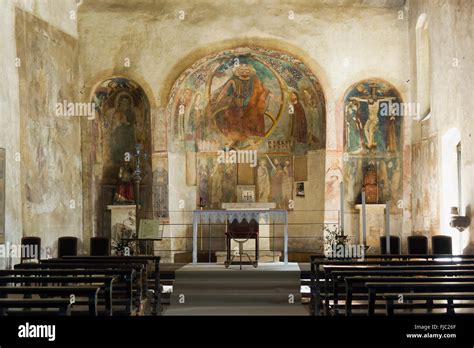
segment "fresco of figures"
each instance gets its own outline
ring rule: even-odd
[[[258,165],[256,169],[256,202],[276,202],[277,208],[286,209],[288,208],[289,201],[293,198],[293,183],[294,179],[293,170],[293,161],[291,156],[281,155],[264,155],[258,157]]]
[[[253,171],[256,192],[255,197],[255,202],[275,202],[278,208],[287,209],[289,202],[293,197],[293,163],[292,156],[288,155],[271,155],[265,154],[258,157],[258,164]],[[198,203],[203,203],[209,208],[221,209],[221,203],[229,203],[238,201],[237,192],[237,164],[218,163],[216,156],[209,154],[197,156],[197,169]]]
[[[220,203],[229,203],[237,201],[236,193],[237,177],[237,165],[235,164],[217,163],[217,156],[207,155],[197,157],[197,165],[198,197],[198,203],[204,204],[210,208],[221,208]]]
[[[375,79],[362,81],[358,83],[348,91],[344,99],[344,120],[345,124],[344,139],[344,176],[346,200],[347,207],[354,209],[354,204],[361,204],[361,194],[363,179],[369,163],[374,163],[376,171],[378,188],[378,203],[392,202],[392,210],[396,209],[398,203],[401,198],[402,138],[401,127],[403,118],[395,111],[401,109],[401,100],[400,95],[394,87],[385,81]]]
[[[380,154],[389,152],[396,153],[400,151],[401,147],[401,117],[393,112],[399,108],[395,108],[395,104],[400,105],[401,100],[397,91],[390,84],[377,80],[367,80],[359,83],[348,92],[344,100],[345,128],[344,136],[345,152],[351,155],[365,155]]]
[[[168,174],[168,162],[167,157],[160,155],[154,155],[152,160],[153,164],[153,209],[155,218],[165,218],[169,217],[169,204],[168,206],[169,198],[169,191],[168,187],[169,183]]]
[[[149,154],[151,153],[149,109],[149,104],[143,91],[140,87],[130,80],[123,78],[113,78],[103,82],[96,90],[93,101],[96,107],[96,112],[99,116],[100,124],[99,130],[102,141],[101,143],[102,149],[101,154],[104,165],[103,178],[106,181],[112,182],[116,179],[118,171],[124,160],[124,154],[128,152],[133,154],[136,144],[141,144],[144,151]]]
[[[309,150],[325,148],[325,107],[324,96],[319,82],[309,69],[299,60],[287,54],[261,48],[242,47],[206,56],[195,63],[184,72],[174,85],[171,92],[167,110],[174,141],[171,149],[204,152],[219,151],[225,144],[237,149],[249,148],[270,151],[274,148],[267,144],[290,144],[286,150],[303,153]]]

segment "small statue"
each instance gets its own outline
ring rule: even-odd
[[[119,171],[119,178],[115,194],[113,200],[113,204],[135,204],[134,198],[133,177],[133,171],[130,165],[130,162],[124,161]]]
[[[367,168],[367,171],[364,178],[363,186],[362,190],[365,191],[366,201],[367,204],[378,204],[378,191],[377,176],[375,164],[372,162],[370,162]]]

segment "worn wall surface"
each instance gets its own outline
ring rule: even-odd
[[[444,234],[453,236],[453,245],[456,251],[459,245],[472,251],[472,246],[474,235],[468,230],[463,233],[461,242],[459,232],[448,225],[449,211],[444,202],[448,199],[443,189],[443,180],[456,180],[455,174],[443,178],[443,138],[450,130],[457,129],[460,133],[462,152],[461,160],[462,192],[462,204],[460,214],[469,213],[474,200],[474,186],[471,179],[474,161],[473,145],[474,125],[472,121],[474,102],[472,88],[466,88],[473,85],[473,9],[474,3],[470,1],[426,0],[410,0],[408,4],[410,11],[408,36],[410,52],[410,81],[412,81],[410,92],[411,101],[416,102],[416,25],[419,17],[424,14],[427,16],[430,42],[431,80],[431,118],[422,122],[416,121],[412,123],[412,158],[414,178],[411,182],[413,222],[413,232],[422,233],[429,235]]]
[[[0,147],[6,148],[6,241],[18,242],[22,235],[41,235],[45,240],[45,246],[52,246],[59,235],[74,235],[86,240],[97,232],[97,169],[94,165],[92,120],[52,118],[55,102],[65,99],[89,102],[98,84],[112,77],[125,77],[141,86],[149,101],[152,129],[152,168],[169,172],[168,180],[157,180],[152,189],[160,206],[169,207],[171,226],[164,236],[175,236],[161,247],[167,250],[190,250],[190,214],[185,212],[195,210],[199,195],[185,166],[193,158],[168,146],[173,140],[166,108],[173,86],[184,71],[200,59],[216,52],[249,46],[289,53],[304,63],[320,81],[326,104],[326,143],[323,149],[308,151],[308,173],[304,197],[294,197],[294,211],[290,213],[290,222],[313,223],[292,229],[290,250],[316,249],[323,238],[317,223],[337,221],[339,205],[339,186],[346,164],[344,154],[344,98],[355,83],[369,79],[381,79],[394,86],[403,102],[416,102],[416,24],[420,15],[427,14],[430,39],[431,76],[431,119],[421,122],[404,119],[399,133],[401,158],[400,203],[392,214],[394,231],[404,237],[412,233],[460,235],[448,227],[443,194],[443,137],[454,129],[459,130],[462,147],[462,213],[470,211],[474,196],[474,186],[469,180],[473,167],[472,134],[473,85],[472,2],[468,0],[372,0],[363,2],[318,0],[314,1],[211,1],[85,0],[79,8],[74,0],[56,1],[0,1],[0,72],[3,83],[0,87]],[[357,239],[359,222],[357,212],[346,209],[345,219],[346,231]],[[453,244],[472,245],[474,236],[467,231]],[[174,260],[173,253],[167,252],[167,260]],[[17,57],[22,58],[20,66],[15,65]]]
[[[28,69],[28,59],[41,54],[38,47],[32,44],[28,47],[17,47],[17,42],[27,42],[18,37],[15,29],[25,29],[26,22],[16,23],[17,11],[26,15],[35,15],[36,21],[49,23],[53,26],[40,33],[42,37],[58,37],[51,33],[59,31],[73,37],[77,35],[77,23],[75,15],[77,7],[75,0],[57,1],[52,2],[27,0],[17,1],[8,0],[0,2],[0,52],[0,61],[2,68],[0,72],[0,77],[3,82],[0,87],[0,108],[1,112],[0,123],[0,147],[6,148],[6,242],[18,244],[22,235],[44,235],[46,239],[44,244],[52,246],[52,241],[67,233],[62,229],[48,234],[48,226],[58,225],[63,218],[44,213],[42,220],[36,219],[30,219],[35,213],[26,203],[24,188],[24,173],[29,172],[30,179],[29,184],[38,190],[41,185],[36,177],[41,176],[35,163],[23,161],[23,151],[28,158],[28,149],[23,146],[22,135],[26,134],[26,130],[21,128],[21,121],[30,119],[30,114],[20,112],[20,101],[27,103],[28,96],[21,95],[19,74],[21,69]],[[50,79],[42,91],[55,98],[59,96],[52,93],[62,86],[53,82],[58,80],[56,58],[52,57],[50,67],[44,66]],[[57,50],[56,55],[66,69],[74,69],[74,59],[65,63],[63,58],[59,58],[65,52]],[[46,144],[49,140],[47,134],[35,136],[35,142]],[[43,169],[54,173],[58,164],[51,159],[51,167]],[[26,49],[26,58],[18,60],[18,50]],[[75,224],[79,223],[79,227],[74,227],[72,233],[78,235],[82,229],[80,225],[80,221],[76,219]],[[31,87],[29,100],[30,104],[39,96],[34,95]],[[0,267],[12,263],[7,259],[0,259]],[[48,187],[50,192],[54,192],[56,181]],[[29,149],[29,156],[40,151],[36,146],[33,152]],[[28,79],[36,81],[38,75],[31,74]],[[42,99],[35,101],[39,104],[44,103]],[[70,163],[66,161],[62,164],[66,166]],[[50,46],[54,46],[60,42],[55,42]],[[76,142],[73,146],[81,146]],[[29,81],[23,80],[23,85]],[[81,195],[76,192],[76,197]],[[46,56],[50,53],[46,50]],[[77,168],[76,162],[73,167]],[[52,154],[48,152],[45,156]]]
[[[17,8],[16,24],[17,54],[22,63],[19,69],[20,109],[21,176],[23,227],[23,234],[42,237],[42,247],[54,247],[58,237],[62,235],[82,237],[82,208],[80,123],[78,117],[57,113],[56,103],[75,102],[77,91],[75,87],[77,71],[77,40],[38,18]]]
[[[309,235],[309,239],[291,239],[294,248],[317,247],[321,241],[321,222],[326,221],[337,221],[337,211],[323,212],[329,209],[324,200],[326,180],[333,180],[327,172],[336,158],[342,166],[343,138],[343,99],[346,91],[353,83],[368,78],[381,78],[395,86],[403,98],[407,91],[407,14],[402,1],[371,2],[366,6],[347,2],[307,1],[282,2],[268,1],[231,2],[207,1],[154,1],[150,2],[132,1],[85,1],[80,10],[79,23],[81,82],[89,93],[101,80],[114,76],[125,76],[141,84],[155,108],[166,107],[171,88],[182,72],[208,54],[237,47],[254,46],[288,53],[303,61],[320,81],[326,101],[326,151],[309,151],[308,156],[308,180],[305,184],[306,197],[295,197],[295,211],[311,210],[311,212],[290,213],[290,222],[317,223],[293,228],[295,238]],[[184,220],[182,211],[190,211],[196,208],[196,188],[186,186],[185,155],[165,149],[168,156],[170,210],[176,210],[169,215],[173,222],[190,222],[189,216]],[[358,222],[356,213],[345,214],[349,231],[357,236]],[[174,226],[172,233],[174,237],[190,237],[190,226]],[[172,242],[175,248],[183,249],[185,240],[177,239]],[[97,32],[97,23],[107,23]],[[153,136],[162,131],[155,126]],[[94,225],[92,218],[84,224]],[[338,185],[334,194],[339,196]],[[330,209],[338,209],[338,203]],[[404,14],[400,19],[399,10]]]

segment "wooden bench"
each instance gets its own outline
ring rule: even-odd
[[[382,276],[358,276],[354,277],[345,277],[346,289],[346,315],[352,315],[352,301],[355,288],[355,284],[359,284],[358,291],[367,294],[368,307],[370,308],[371,302],[370,291],[369,294],[366,285],[367,282],[376,283],[380,282],[389,283],[396,285],[400,283],[418,282],[419,283],[446,282],[454,281],[461,282],[474,282],[474,277],[465,276],[453,277],[432,277],[428,276],[424,277],[412,276],[408,277],[398,276],[400,277]]]
[[[403,300],[413,301],[418,300],[428,301],[443,300],[447,300],[447,314],[455,314],[454,300],[461,300],[474,301],[474,292],[450,292],[448,293],[396,293],[384,293],[382,298],[386,300],[386,315],[394,315],[394,311],[397,305],[396,304],[401,296],[403,296]]]
[[[151,263],[154,267],[147,267],[148,273],[148,277],[147,282],[149,280],[153,282],[153,298],[152,315],[159,315],[161,312],[161,294],[162,292],[160,282],[160,266],[161,256],[139,256],[66,256],[62,259],[67,260],[78,260],[86,262],[115,262],[119,263],[142,262]]]
[[[14,272],[5,270],[0,272],[0,276],[10,274],[22,275],[22,274],[54,275],[63,276],[72,275],[76,276],[81,275],[85,276],[90,275],[119,276],[114,285],[114,302],[116,305],[120,304],[124,306],[127,313],[132,313],[133,303],[137,309],[143,296],[142,281],[136,276],[137,272],[143,273],[143,265],[139,264],[120,265],[112,264],[109,268],[109,264],[91,265],[99,267],[89,268],[85,265],[74,263],[51,263],[53,264],[46,263],[32,264],[19,264],[15,266]],[[122,289],[123,289],[125,299],[119,299]]]
[[[137,279],[137,286],[140,290],[140,297],[137,301],[137,306],[141,302],[141,298],[145,298],[147,296],[148,288],[148,279],[149,267],[148,260],[144,259],[132,259],[132,257],[128,257],[128,259],[117,257],[92,257],[84,256],[86,257],[70,256],[72,257],[64,256],[66,257],[55,259],[48,259],[40,261],[42,265],[51,265],[49,268],[96,268],[102,268],[121,269],[131,267],[136,268],[138,274]]]
[[[14,308],[31,309],[40,308],[44,309],[49,308],[58,309],[59,312],[50,313],[42,311],[40,315],[53,314],[58,314],[64,316],[71,316],[71,304],[69,299],[57,299],[53,300],[47,299],[0,299],[0,311],[2,316],[7,316],[7,310]],[[28,314],[34,314],[30,311],[26,312],[22,312],[23,315]]]
[[[27,285],[36,284],[46,285],[53,284],[104,284],[99,287],[104,291],[104,300],[106,311],[109,315],[113,315],[112,304],[112,298],[113,285],[117,278],[116,276],[110,276],[106,277],[102,276],[95,276],[90,276],[8,276],[0,277],[0,287],[12,284],[22,284],[20,285],[29,284]]]
[[[419,279],[403,282],[397,282],[397,283],[389,281],[377,282],[368,282],[364,285],[368,288],[368,315],[371,316],[375,314],[375,303],[377,294],[394,293],[406,293],[410,292],[433,293],[465,292],[471,293],[474,292],[474,281],[461,281],[457,277],[455,281],[439,281],[433,280],[419,281]]]
[[[338,312],[338,305],[339,295],[341,288],[347,295],[344,279],[347,277],[354,277],[361,276],[365,277],[374,276],[384,277],[397,276],[408,277],[425,276],[429,277],[436,276],[474,276],[474,264],[470,267],[462,269],[450,269],[458,267],[450,267],[447,269],[443,267],[429,266],[389,266],[382,268],[362,269],[364,268],[352,269],[344,267],[324,266],[326,279],[331,278],[332,290],[332,295],[334,311],[337,316]],[[325,298],[325,304],[328,305],[331,298],[328,293],[328,287],[326,287]],[[349,309],[346,305],[346,315],[348,310],[351,311],[352,307],[349,303]]]
[[[389,266],[415,266],[430,265],[439,266],[441,265],[454,266],[467,264],[474,265],[474,258],[470,255],[464,258],[457,260],[434,260],[440,257],[445,257],[445,255],[424,255],[428,260],[420,260],[420,255],[413,256],[401,255],[396,255],[405,258],[400,260],[392,260],[395,255],[378,255],[374,255],[365,260],[343,260],[323,259],[313,256],[311,258],[311,275],[310,292],[311,300],[310,311],[312,315],[319,315],[322,303],[321,296],[321,279],[323,279],[325,291],[327,294],[329,283],[329,279],[324,277],[323,267],[327,265],[358,267],[372,266],[376,267]],[[325,303],[324,313],[329,316],[329,303]]]
[[[6,296],[16,294],[24,295],[25,297],[29,297],[35,294],[44,295],[54,297],[62,297],[67,296],[69,301],[71,295],[79,297],[87,297],[87,302],[89,306],[89,315],[93,316],[97,316],[98,310],[98,293],[101,287],[91,286],[73,286],[75,287],[67,286],[39,286],[41,287],[33,286],[16,286],[14,287],[0,287],[0,297],[4,298]],[[75,301],[72,305],[78,302]]]

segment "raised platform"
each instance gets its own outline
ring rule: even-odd
[[[297,263],[290,263],[286,265],[280,262],[274,263],[263,263],[257,268],[245,264],[241,271],[238,265],[234,265],[227,269],[222,264],[189,264],[175,270],[175,280],[169,306],[164,311],[163,315],[308,315],[308,311],[301,303],[300,287],[301,283],[301,271]]]

